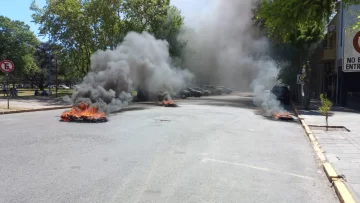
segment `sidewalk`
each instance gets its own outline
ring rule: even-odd
[[[345,175],[346,185],[351,192],[356,202],[360,202],[360,112],[342,107],[333,106],[329,120],[329,126],[345,126],[350,132],[343,130],[331,130],[327,131],[310,126],[315,125],[325,126],[325,117],[318,112],[318,108],[321,102],[317,101],[311,101],[310,110],[304,110],[302,105],[296,105],[300,114],[303,116],[305,122],[310,128],[313,134],[318,141],[326,157],[339,175]]]
[[[4,112],[13,111],[26,110],[35,109],[52,108],[69,106],[69,104],[63,101],[62,98],[10,98],[10,102],[9,103],[10,109],[7,109],[7,99],[2,99],[1,97],[0,102],[0,113]]]

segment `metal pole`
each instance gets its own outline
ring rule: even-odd
[[[48,81],[49,95],[51,94],[51,61],[52,63],[51,58],[51,51],[50,51],[49,55],[49,59],[48,74]]]
[[[51,94],[51,72],[52,56],[51,58],[53,46],[52,43],[52,39],[50,35],[49,37],[49,46],[50,44],[49,51],[49,59],[48,74],[48,83],[49,93],[49,97]]]
[[[10,109],[9,106],[9,98],[10,100],[9,93],[9,89],[8,91],[9,86],[9,75],[7,72],[6,76],[7,80],[7,85],[8,87],[6,88],[7,94],[7,108]]]
[[[56,88],[55,86],[56,90],[56,98],[58,95],[58,77],[57,62],[57,58],[55,58],[55,62],[56,76],[56,80],[55,84],[56,82]]]

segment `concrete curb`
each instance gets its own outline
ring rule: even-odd
[[[0,115],[10,114],[21,113],[31,112],[42,111],[56,110],[61,109],[67,109],[73,107],[71,106],[62,106],[60,107],[53,107],[47,108],[31,109],[22,110],[14,111],[0,112]]]
[[[317,155],[320,160],[326,175],[329,180],[333,185],[335,189],[335,191],[341,203],[355,203],[355,201],[350,192],[344,183],[344,181],[342,177],[338,175],[334,168],[333,167],[328,161],[325,156],[321,147],[317,140],[311,131],[309,127],[305,122],[303,117],[299,113],[296,107],[292,101],[291,100],[291,105],[294,110],[297,117],[299,118],[304,129],[306,134],[311,142],[314,149]]]

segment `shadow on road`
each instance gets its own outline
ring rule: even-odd
[[[304,109],[304,106],[301,104],[296,104],[296,106],[300,114],[304,115],[315,116],[324,116],[319,112],[319,108],[321,104],[320,101],[314,100],[312,100],[310,104],[310,106],[308,110]],[[330,113],[329,111],[329,117],[334,116],[334,114],[338,112],[351,113],[360,113],[360,111],[344,107],[338,106],[333,106],[331,109]]]

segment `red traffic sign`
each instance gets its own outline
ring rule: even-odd
[[[4,60],[0,62],[0,70],[5,73],[9,73],[13,71],[15,67],[13,62],[9,60]]]

